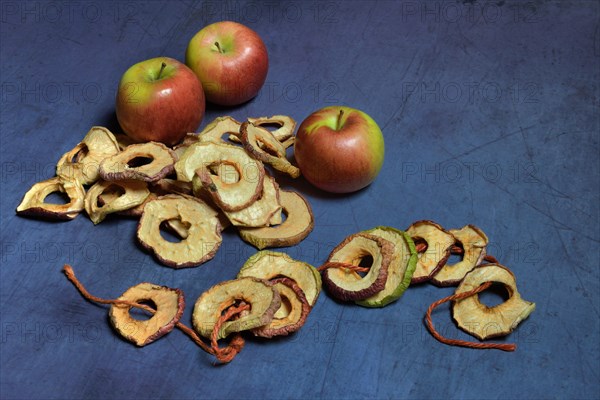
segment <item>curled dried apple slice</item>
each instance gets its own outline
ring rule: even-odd
[[[17,214],[21,215],[43,217],[53,219],[70,220],[76,217],[84,208],[85,191],[81,183],[77,180],[58,177],[56,177],[34,184],[25,195],[23,199],[16,209]],[[69,202],[65,204],[58,204],[46,203],[45,200],[50,194],[59,192],[66,194],[69,198]]]
[[[210,288],[199,297],[195,304],[192,317],[194,329],[202,336],[206,338],[211,338],[213,329],[217,321],[228,308],[242,302],[250,304],[250,310],[241,314],[238,319],[225,321],[217,334],[217,339],[222,339],[233,333],[251,329],[268,324],[273,318],[274,313],[279,309],[281,301],[279,294],[268,281],[252,277],[245,277],[222,282]]]
[[[488,243],[488,238],[482,230],[473,225],[467,225],[460,229],[448,230],[456,239],[461,251],[462,260],[454,264],[450,264],[446,263],[432,278],[433,283],[440,286],[450,286],[459,284],[466,274],[482,262],[486,254],[486,247]]]
[[[254,126],[263,127],[267,125],[278,125],[279,127],[271,132],[273,136],[287,148],[293,143],[294,134],[296,126],[296,121],[291,117],[283,115],[274,115],[270,117],[248,118],[248,121],[254,125]]]
[[[388,273],[384,288],[379,292],[363,300],[356,302],[360,305],[370,307],[382,307],[400,298],[409,286],[416,266],[417,258],[417,253],[413,242],[409,235],[404,232],[391,227],[381,226],[364,232],[373,235],[386,239],[394,244],[394,248],[388,269]]]
[[[152,191],[160,195],[173,194],[179,194],[192,195],[192,187],[191,182],[184,182],[173,179],[168,178],[164,178],[154,182],[150,183],[150,187]]]
[[[125,134],[114,134],[114,136],[116,140],[119,147],[119,150],[122,151],[126,148],[131,145],[140,143],[140,142],[133,139],[129,136]]]
[[[263,249],[267,247],[285,247],[297,244],[307,237],[314,227],[314,219],[311,208],[306,199],[296,192],[280,190],[280,200],[283,212],[287,217],[281,224],[267,227],[257,228],[238,228],[241,238],[259,249]]]
[[[137,236],[141,244],[146,248],[153,251],[155,255],[163,264],[175,268],[195,266],[203,263],[213,258],[222,241],[221,232],[221,226],[217,216],[217,212],[199,199],[193,197],[173,194],[159,197],[146,204],[137,229]],[[187,228],[187,235],[179,242],[166,241],[160,234],[161,225],[164,221],[179,221],[176,228]]]
[[[151,191],[144,201],[140,204],[134,207],[116,213],[121,216],[137,218],[141,217],[146,204],[151,201],[157,199],[159,196]],[[103,195],[98,196],[98,203],[103,204],[105,200]],[[169,224],[169,221],[166,223]]]
[[[389,268],[394,252],[394,244],[388,240],[381,237],[365,233],[358,233],[348,237],[333,250],[328,260],[321,268],[325,269],[322,273],[323,283],[329,294],[340,301],[354,301],[367,299],[385,288]],[[349,265],[360,266],[361,262],[371,259],[371,264],[365,276],[361,276],[358,272],[349,268],[339,268],[340,265]]]
[[[320,293],[322,285],[321,276],[319,272],[314,267],[307,263],[292,258],[288,255],[284,253],[264,250],[257,253],[249,258],[240,270],[237,276],[238,278],[250,276],[268,280],[272,280],[278,277],[286,277],[292,279],[303,291],[310,306],[314,306]]]
[[[481,303],[477,295],[453,301],[453,318],[461,329],[481,340],[501,336],[505,336],[512,332],[520,322],[528,317],[535,308],[535,303],[523,300],[517,290],[515,277],[509,269],[499,264],[486,264],[475,268],[466,275],[456,290],[456,294],[471,291],[488,282],[498,283],[504,286],[508,292],[509,296],[508,300],[493,307],[489,307]]]
[[[131,180],[125,180],[116,182],[102,181],[97,181],[88,191],[85,198],[85,209],[93,223],[98,224],[109,214],[127,210],[135,207],[143,203],[150,193],[147,186],[146,182]],[[99,201],[99,196],[103,196],[101,201]]]
[[[300,170],[289,162],[286,157],[285,147],[267,130],[256,126],[248,122],[244,122],[241,126],[240,130],[241,134],[241,140],[247,152],[254,158],[272,166],[276,170],[283,172],[294,178],[300,177]]]
[[[418,251],[418,259],[415,271],[410,282],[414,284],[430,280],[437,271],[444,266],[450,255],[451,248],[456,241],[453,235],[434,222],[426,220],[414,222],[405,232],[411,236],[416,245],[424,245],[425,251]]]
[[[277,278],[271,281],[275,290],[279,293],[281,300],[281,304],[279,308],[275,313],[271,322],[266,325],[251,330],[255,336],[270,338],[277,336],[285,336],[297,331],[303,326],[311,310],[311,308],[301,288],[292,280],[288,278]]]
[[[183,313],[185,305],[184,296],[181,290],[144,282],[130,288],[121,295],[117,300],[140,304],[151,303],[156,311],[149,319],[145,320],[136,319],[130,315],[131,306],[120,304],[113,304],[109,311],[110,322],[114,328],[121,336],[139,346],[144,346],[158,339],[173,330]]]
[[[229,116],[225,116],[223,117],[218,117],[205,127],[198,135],[199,141],[210,141],[219,143],[224,142],[222,136],[229,133],[229,137],[239,137],[241,123]]]
[[[272,223],[274,224],[281,223],[281,213],[282,207],[279,198],[279,187],[273,177],[265,174],[261,196],[255,201],[247,207],[238,211],[224,211],[225,216],[227,217],[233,226],[244,227],[263,227],[268,226]]]
[[[58,161],[56,169],[57,176],[62,177],[68,180],[77,180],[83,185],[93,184],[99,177],[99,167],[102,160],[119,152],[119,145],[114,135],[107,128],[94,126],[90,130],[85,136],[82,141],[71,150],[63,155]]]
[[[158,181],[173,172],[176,157],[172,150],[161,143],[153,142],[130,145],[122,152],[104,159],[100,164],[100,175],[104,180],[111,181],[130,179],[152,182]]]

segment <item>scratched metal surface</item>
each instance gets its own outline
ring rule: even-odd
[[[1,163],[2,169],[1,368],[1,398],[447,398],[599,398],[599,254],[598,250],[600,13],[597,1],[502,1],[428,2],[416,0],[399,2],[236,2],[153,1],[1,2]],[[59,271],[64,263],[71,263],[92,294],[115,298],[129,286],[145,281],[182,288],[188,299],[183,321],[189,323],[195,298],[213,284],[232,277],[254,250],[229,231],[216,258],[201,267],[175,271],[160,265],[136,244],[134,220],[112,218],[95,227],[84,215],[64,224],[15,217],[14,209],[29,185],[52,176],[56,159],[77,143],[92,125],[104,125],[118,131],[113,112],[116,84],[127,66],[161,54],[183,60],[188,39],[206,23],[234,18],[257,30],[268,46],[271,64],[266,86],[255,100],[234,109],[209,108],[203,125],[216,116],[228,114],[236,118],[287,113],[299,121],[323,105],[344,104],[363,109],[379,122],[385,136],[387,154],[380,178],[366,190],[347,196],[330,196],[314,190],[304,182],[278,178],[283,186],[299,190],[310,199],[316,219],[314,231],[302,244],[284,250],[294,257],[319,266],[333,246],[352,233],[381,224],[404,228],[417,219],[433,219],[449,229],[475,223],[491,237],[490,252],[515,272],[522,297],[537,303],[537,310],[505,340],[519,346],[514,353],[453,348],[438,343],[426,331],[422,320],[428,304],[453,292],[426,284],[410,288],[401,300],[380,310],[336,303],[323,293],[302,331],[292,337],[270,341],[249,340],[242,353],[229,365],[220,367],[178,330],[144,349],[119,339],[109,326],[106,307],[85,302]],[[450,337],[469,338],[454,326],[447,306],[434,314],[435,323]]]

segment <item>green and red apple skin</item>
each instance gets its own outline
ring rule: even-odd
[[[376,122],[367,114],[357,109],[341,106],[331,106],[319,110],[312,114],[303,121],[298,130],[294,150],[295,158],[304,177],[313,185],[323,190],[335,193],[347,193],[359,190],[369,185],[376,177],[380,171],[384,160],[384,140],[380,129]]]
[[[207,101],[220,105],[227,106],[239,105],[251,99],[257,95],[265,82],[269,66],[267,49],[263,41],[256,32],[242,24],[230,21],[221,21],[207,26],[202,29],[190,40],[186,52],[186,63],[196,74],[202,83]]]
[[[173,145],[181,141],[186,133],[195,131],[202,121],[205,110],[205,96],[201,85],[195,74],[184,64],[174,59],[166,57],[159,57],[140,62],[129,68],[124,74],[119,84],[116,101],[116,114],[120,125],[125,133],[137,141],[157,141],[169,145]]]

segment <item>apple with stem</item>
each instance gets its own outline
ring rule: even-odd
[[[204,89],[207,101],[218,105],[229,106],[242,104],[256,96],[264,84],[268,70],[268,54],[265,44],[256,32],[242,24],[230,21],[221,21],[207,26],[200,30],[189,42],[186,53],[186,63],[196,74],[200,80]]]
[[[331,106],[319,110],[313,113],[304,120],[298,130],[294,147],[294,155],[303,176],[313,185],[326,191],[337,193],[347,193],[359,190],[369,185],[376,177],[381,169],[384,159],[384,138],[378,125],[370,116],[360,110],[343,106]]]
[[[179,143],[186,133],[195,131],[202,121],[205,110],[205,98],[202,86],[197,77],[186,65],[174,59],[166,57],[159,57],[137,63],[129,68],[121,78],[118,88],[116,100],[116,116],[121,127],[126,134],[136,141],[158,141],[170,146]]]

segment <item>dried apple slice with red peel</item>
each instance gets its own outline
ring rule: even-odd
[[[517,289],[515,277],[509,269],[499,264],[485,264],[475,268],[466,275],[456,290],[456,294],[471,291],[487,282],[499,283],[505,286],[509,294],[508,300],[493,307],[489,307],[481,303],[477,294],[460,300],[453,301],[453,318],[461,329],[483,341],[492,337],[505,336],[512,332],[520,322],[528,317],[535,309],[535,303],[523,300]]]
[[[148,182],[155,182],[165,177],[173,172],[176,157],[172,150],[161,143],[153,142],[130,145],[122,152],[110,157],[104,159],[100,164],[100,175],[104,180],[113,181],[129,179],[140,180]]]
[[[394,251],[394,244],[390,241],[377,236],[365,233],[358,233],[348,237],[332,251],[327,262],[320,268],[324,268],[322,274],[323,284],[331,296],[342,301],[351,301],[364,300],[383,290],[388,276],[388,271]],[[341,264],[358,266],[365,257],[372,257],[372,264],[364,277],[354,270],[347,268],[336,268]]]
[[[213,258],[222,241],[221,233],[222,229],[216,211],[199,199],[190,196],[178,195],[166,195],[149,202],[145,206],[144,211],[138,225],[137,236],[143,246],[153,251],[155,255],[163,264],[175,268],[196,266]],[[177,228],[187,228],[187,236],[179,242],[171,242],[166,240],[161,236],[160,229],[163,222],[173,220],[181,221]]]
[[[446,263],[432,278],[432,283],[441,286],[449,286],[458,285],[466,274],[482,262],[486,254],[486,247],[489,240],[483,231],[474,225],[467,225],[460,229],[453,229],[448,231],[457,239],[456,245],[460,245],[462,252],[462,260],[454,264],[450,264]]]
[[[131,306],[120,304],[113,304],[109,311],[109,318],[113,327],[121,336],[139,346],[144,346],[158,339],[174,329],[184,311],[185,303],[183,292],[179,289],[174,289],[145,282],[127,289],[118,300],[139,304],[150,301],[155,305],[156,312],[146,320],[135,319],[130,315]]]
[[[96,182],[88,191],[85,198],[85,209],[93,223],[97,224],[104,220],[107,215],[114,213],[131,209],[143,203],[150,194],[146,182],[133,180],[114,181],[116,182],[100,181]],[[106,194],[100,202],[99,196]]]
[[[76,217],[84,208],[85,190],[79,181],[59,177],[55,177],[50,179],[34,184],[24,196],[16,211],[20,215],[32,216],[63,220],[70,220]],[[46,203],[45,200],[49,195],[56,192],[65,193],[69,198],[69,202],[65,204],[58,204]]]
[[[412,284],[428,281],[439,269],[443,267],[450,256],[450,251],[456,240],[453,235],[434,222],[426,220],[422,220],[414,223],[406,230],[406,234],[410,235],[418,249],[420,244],[425,244],[426,247],[424,251],[418,251],[418,259],[416,267],[411,280]]]
[[[241,314],[239,318],[224,322],[217,334],[217,339],[222,339],[233,333],[248,330],[269,324],[281,303],[279,294],[268,281],[252,277],[246,277],[233,280],[225,281],[213,286],[201,295],[197,300],[194,307],[192,318],[195,331],[205,338],[210,339],[217,321],[228,308],[240,302],[250,303],[250,310]]]

